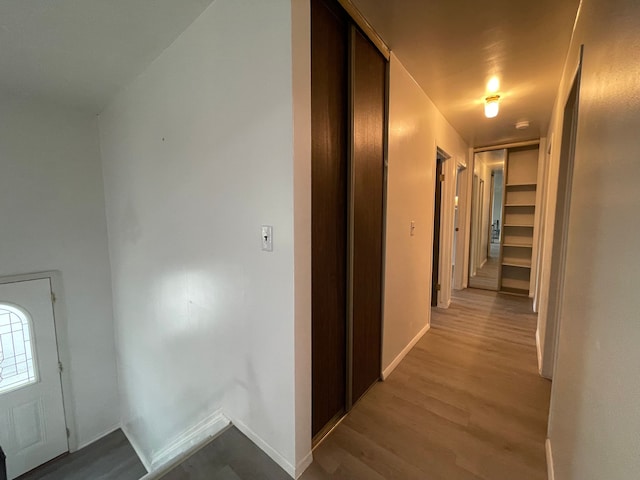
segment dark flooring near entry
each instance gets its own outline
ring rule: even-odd
[[[184,461],[164,476],[161,476],[162,480],[290,480],[289,475],[283,470],[260,449],[234,427],[231,427],[206,446]]]
[[[132,447],[121,430],[117,430],[96,442],[76,452],[57,458],[38,468],[19,477],[20,480],[138,480],[147,473]]]
[[[536,316],[531,313],[531,300],[487,291],[469,289],[455,294],[451,307],[446,310],[433,309],[431,328],[385,382],[377,383],[343,421],[314,451],[314,463],[301,478],[305,480],[329,479],[478,480],[547,480],[545,442],[550,390],[550,382],[538,376],[535,340]]]

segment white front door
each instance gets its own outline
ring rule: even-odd
[[[12,479],[68,451],[68,445],[62,397],[60,373],[50,283],[48,278],[0,285],[0,444],[7,457],[8,478]]]

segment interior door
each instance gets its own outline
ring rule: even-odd
[[[352,276],[351,281],[352,303],[351,403],[355,403],[381,375],[382,290],[383,195],[384,181],[385,95],[386,61],[373,44],[356,28],[352,26],[352,143],[351,181],[352,189]]]
[[[432,281],[431,306],[437,307],[438,303],[438,293],[440,289],[439,281],[440,275],[440,247],[441,225],[442,182],[443,161],[438,154],[436,162],[435,189],[434,206],[434,222],[433,239],[432,262]]]
[[[312,12],[311,36],[312,56],[312,187],[312,435],[318,436],[345,412],[346,391],[347,264],[347,164],[347,22],[334,3],[315,0],[311,2]]]
[[[311,0],[311,81],[312,177],[311,182],[312,214],[312,431],[315,441],[319,440],[380,376],[381,348],[382,264],[386,69],[386,61],[376,48],[351,22],[347,14],[335,0]]]
[[[7,457],[8,478],[12,479],[68,451],[68,446],[64,413],[58,355],[49,279],[39,279],[0,285],[0,443]]]

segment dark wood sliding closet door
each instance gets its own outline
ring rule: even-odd
[[[373,44],[357,29],[352,29],[352,69],[351,74],[352,88],[353,144],[351,164],[352,168],[352,265],[352,380],[352,402],[357,401],[380,376],[381,358],[382,254],[385,112],[386,61]]]
[[[348,27],[346,19],[330,2],[312,0],[312,219],[312,432],[314,436],[345,411],[346,404],[347,260],[348,199],[347,194],[348,170],[348,98],[347,91],[348,53]]]

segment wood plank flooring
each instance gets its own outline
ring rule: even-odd
[[[545,442],[550,389],[550,382],[538,376],[535,343],[536,316],[531,313],[530,300],[486,291],[469,289],[456,294],[449,310],[433,310],[431,329],[401,363],[387,381],[376,384],[336,429],[314,450],[314,463],[303,476],[303,480],[328,479],[513,480],[546,480]]]
[[[18,480],[137,480],[147,473],[132,447],[121,430],[117,430],[94,443],[76,452],[55,459],[19,477]]]
[[[500,244],[490,244],[490,253],[484,265],[476,271],[476,275],[472,277],[469,277],[469,287],[495,291],[499,290],[499,282],[498,282],[500,262],[499,258]]]
[[[528,299],[479,290],[469,289],[456,293],[448,310],[433,309],[432,327],[386,381],[378,383],[370,390],[343,421],[314,451],[314,462],[302,476],[302,480],[350,479],[457,480],[546,480],[545,442],[550,388],[550,383],[538,375],[534,335],[536,322]],[[290,477],[263,452],[236,429],[232,427],[164,476],[163,480],[286,480]],[[123,434],[118,431],[81,451],[54,461],[24,476],[19,480],[98,479],[136,480],[146,473]]]

